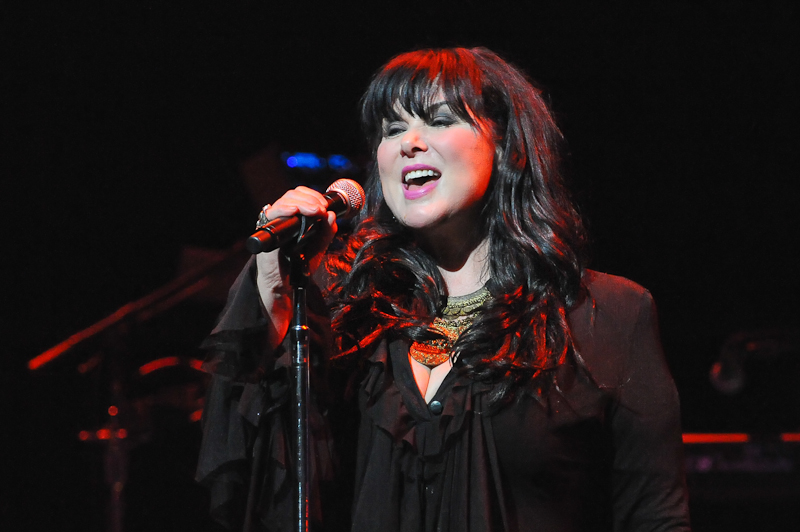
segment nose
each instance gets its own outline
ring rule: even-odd
[[[425,141],[418,130],[412,128],[405,132],[401,141],[401,151],[404,156],[413,157],[419,152],[425,152],[428,148]]]

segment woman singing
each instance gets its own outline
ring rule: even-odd
[[[327,251],[338,226],[321,193],[299,186],[263,210],[267,219],[300,214],[328,221],[304,250],[323,280],[314,318],[316,365],[311,387],[317,404],[312,417],[312,511],[321,529],[364,532],[617,531],[689,531],[677,394],[660,347],[655,309],[649,292],[628,280],[585,269],[582,253],[585,231],[562,183],[558,148],[562,138],[542,95],[518,70],[485,48],[412,51],[394,58],[375,75],[362,100],[360,116],[376,162],[366,185],[366,205],[349,237],[333,251]],[[262,530],[289,530],[291,506],[285,337],[292,315],[284,252],[258,254],[234,285],[217,327],[206,342],[213,379],[208,398],[198,479],[212,488],[212,513],[236,527],[243,518],[246,498]],[[257,447],[267,456],[263,467],[251,473],[251,456]]]

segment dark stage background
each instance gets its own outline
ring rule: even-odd
[[[447,8],[421,3],[342,5],[244,1],[211,3],[116,0],[103,2],[52,2],[2,9],[2,48],[3,274],[2,439],[0,523],[1,530],[105,530],[109,491],[104,478],[104,443],[79,441],[80,430],[96,431],[107,423],[112,375],[122,384],[119,418],[129,430],[125,530],[218,530],[206,517],[205,492],[192,482],[200,429],[190,418],[202,395],[203,377],[189,366],[165,368],[140,376],[137,367],[163,357],[201,358],[198,345],[209,330],[240,255],[214,276],[214,286],[160,313],[79,346],[34,373],[25,368],[30,359],[135,299],[140,298],[249,235],[259,205],[278,196],[290,182],[333,179],[333,173],[304,174],[283,169],[279,154],[285,150],[344,155],[364,168],[366,154],[357,125],[357,102],[370,74],[392,55],[418,46],[486,45],[521,66],[548,91],[570,146],[570,180],[593,235],[593,268],[629,277],[650,289],[659,303],[666,354],[682,397],[686,432],[800,432],[798,349],[798,254],[797,233],[798,15],[793,2],[542,2],[523,3],[465,1]],[[799,493],[797,449],[790,444],[687,448],[696,530],[755,530],[797,526]],[[740,394],[726,397],[710,386],[708,373],[727,338],[739,333],[734,346],[749,346],[748,383]]]

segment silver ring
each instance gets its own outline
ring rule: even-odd
[[[268,209],[271,208],[271,204],[267,204],[262,207],[261,211],[258,216],[258,219],[256,223],[256,230],[260,230],[269,223],[269,219],[266,214]]]

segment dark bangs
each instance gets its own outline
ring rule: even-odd
[[[399,55],[386,64],[374,77],[361,101],[361,116],[362,126],[372,149],[376,149],[382,136],[383,119],[392,121],[400,118],[396,108],[397,104],[408,113],[426,120],[430,118],[430,110],[438,100],[440,90],[451,111],[472,126],[476,125],[467,108],[480,118],[484,116],[481,81],[481,70],[472,53],[464,49],[446,49],[442,50],[420,50]]]

